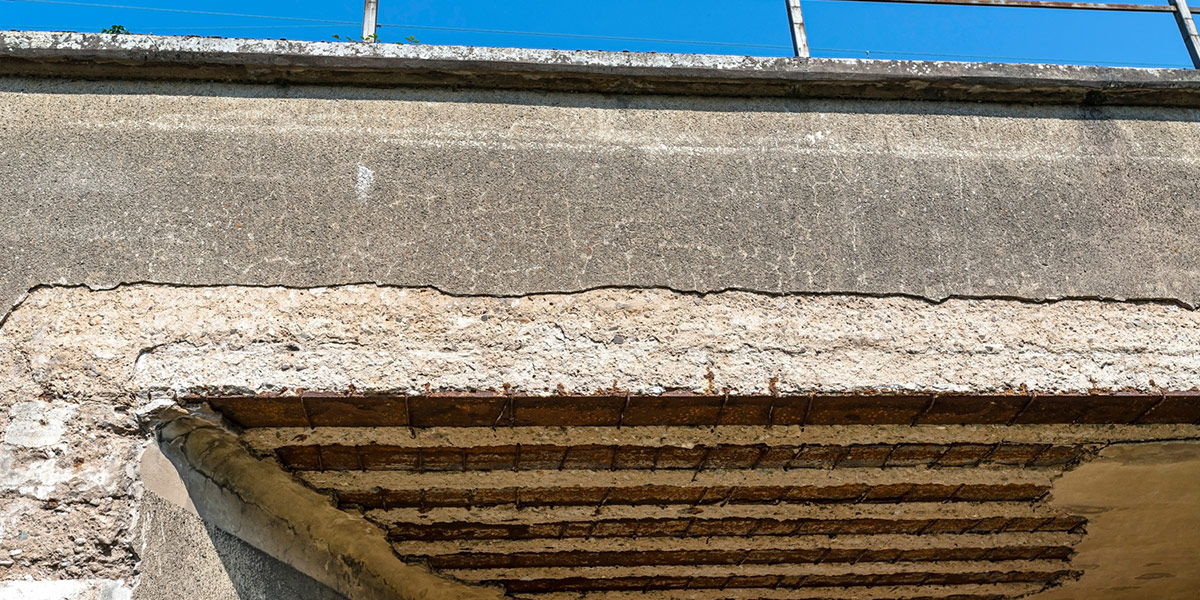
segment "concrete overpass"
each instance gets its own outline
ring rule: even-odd
[[[0,323],[0,596],[22,598],[877,598],[1190,598],[1197,584],[1195,528],[1200,517],[1199,266],[1197,252],[1200,75],[1192,71],[630,54],[13,32],[0,34],[0,286],[4,315]]]

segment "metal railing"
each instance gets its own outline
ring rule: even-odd
[[[946,5],[964,5],[1033,8],[1096,10],[1133,12],[1173,12],[1194,67],[1200,70],[1200,39],[1191,13],[1200,13],[1200,9],[1191,9],[1185,0],[1171,0],[1172,4],[1155,5],[1147,4],[1124,4],[1093,2],[1071,2],[1051,0],[842,0],[850,2],[877,2]],[[795,56],[808,58],[810,54],[801,9],[801,0],[787,0],[787,8]]]
[[[1171,12],[1175,18],[1194,67],[1200,70],[1200,38],[1191,13],[1200,13],[1200,9],[1189,8],[1186,0],[1170,0],[1172,4],[1166,5],[1089,2],[1073,2],[1057,0],[840,0],[848,2],[874,2],[908,4],[980,6],[1063,9],[1135,12]],[[810,54],[801,7],[801,0],[786,0],[787,10],[795,57],[808,58]],[[378,0],[364,0],[363,41],[375,41]]]

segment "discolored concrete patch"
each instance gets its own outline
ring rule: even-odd
[[[1064,476],[1053,487],[1051,505],[1089,515],[1088,534],[1078,546],[1073,565],[1085,571],[1083,577],[1062,587],[1031,596],[1036,600],[1077,600],[1083,597],[1110,600],[1182,600],[1194,598],[1200,586],[1200,570],[1197,566],[1200,546],[1200,442],[1168,442],[1113,445],[1103,451],[1100,458]]]

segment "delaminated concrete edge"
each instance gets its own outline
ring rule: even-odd
[[[380,44],[18,31],[0,32],[0,75],[75,77],[91,79],[185,79],[247,82],[385,86],[443,86],[621,93],[970,101],[1052,104],[1175,106],[1200,107],[1200,71],[1176,69],[1139,69],[1053,65],[793,58]]]
[[[435,599],[498,600],[504,597],[502,590],[464,584],[436,575],[421,567],[405,564],[395,555],[380,529],[333,506],[327,498],[292,479],[282,470],[252,457],[232,435],[206,419],[164,411],[160,416],[165,422],[157,431],[161,449],[179,471],[200,514],[210,522],[350,598],[357,600],[430,600]]]

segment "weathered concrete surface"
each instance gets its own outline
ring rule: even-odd
[[[950,296],[1155,298],[1200,303],[1195,191],[1200,188],[1200,111],[1179,108],[963,104],[954,102],[627,96],[528,91],[348,88],[9,78],[0,82],[0,305],[10,305],[29,288],[46,282],[109,287],[122,282],[314,286],[359,282],[435,287],[456,294],[514,295],[619,286],[708,291],[736,288],[778,293],[906,294],[938,299]],[[1176,83],[1176,74],[1135,72],[1141,77]],[[870,82],[875,66],[844,66]],[[1059,84],[1075,71],[1052,69]]]
[[[841,59],[810,59],[682,54],[540,50],[447,46],[343,43],[137,35],[108,35],[55,32],[0,32],[0,74],[68,76],[95,78],[195,79],[270,83],[310,83],[360,85],[416,85],[602,92],[610,93],[956,100],[1021,103],[1178,105],[1200,107],[1200,74],[1188,69],[1123,69],[1061,65],[1034,65]]]
[[[63,581],[0,581],[0,596],[6,600],[130,600],[130,590],[122,582],[103,580],[67,580]]]
[[[340,595],[286,564],[207,522],[199,516],[178,471],[153,443],[142,456],[138,474],[145,487],[134,531],[134,543],[141,561],[138,566],[139,578],[133,597],[138,600],[157,600],[169,598],[186,598],[190,600],[347,600]]]
[[[1200,571],[1196,564],[1198,542],[1196,533],[1200,528],[1200,444],[1193,442],[1117,445],[1103,451],[1100,458],[1066,475],[1055,484],[1052,496],[1053,505],[1089,513],[1088,534],[1078,547],[1075,563],[1085,569],[1084,577],[1062,587],[1032,596],[1035,600],[1072,600],[1083,598],[1110,600],[1178,599],[1193,598],[1200,587]]]
[[[509,388],[525,394],[590,393],[615,387],[637,394],[656,394],[668,389],[756,394],[780,393],[873,389],[987,392],[1021,388],[1048,391],[1192,389],[1200,366],[1200,313],[1169,305],[1079,301],[1033,304],[996,300],[953,300],[937,305],[907,298],[777,297],[741,292],[697,296],[654,290],[610,290],[519,298],[459,298],[431,291],[357,286],[309,290],[234,288],[185,289],[144,285],[94,293],[82,288],[38,290],[10,317],[0,338],[25,355],[14,382],[61,397],[109,398],[116,404],[216,390],[251,393],[288,389],[414,392]]]
[[[136,420],[121,408],[104,402],[54,403],[0,392],[0,540],[0,579],[21,579],[68,578],[78,580],[128,580],[130,562],[136,559],[136,550],[129,542],[130,526],[141,490],[134,472],[128,468],[142,448]]]

